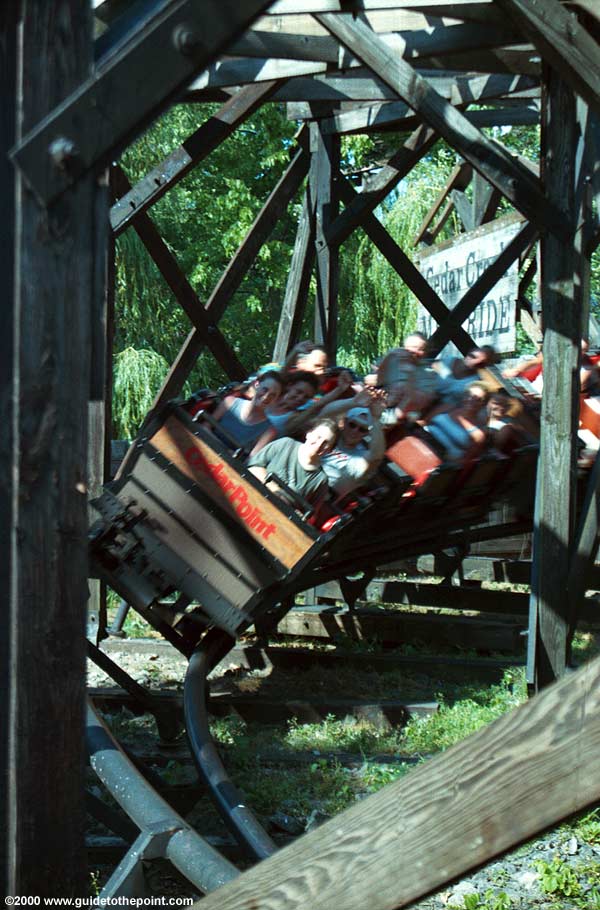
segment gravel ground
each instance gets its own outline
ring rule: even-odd
[[[600,910],[600,844],[588,843],[576,837],[571,829],[565,828],[540,837],[418,904],[419,910],[437,910],[454,907],[470,910],[582,910]],[[147,653],[139,654],[113,650],[118,646],[115,641],[111,646],[110,656],[142,685],[175,691],[181,689],[186,667],[186,660],[172,651],[167,656],[159,644],[154,650],[150,643]],[[554,863],[563,884],[569,877],[569,870],[579,878],[579,892],[571,898],[563,893],[552,895],[543,890],[544,880],[537,867],[540,862],[547,866]],[[90,687],[114,686],[112,680],[90,662],[88,680]],[[318,817],[311,819],[310,828],[324,819]]]

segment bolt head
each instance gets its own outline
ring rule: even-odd
[[[173,42],[177,51],[186,56],[192,55],[200,48],[201,44],[200,37],[196,30],[185,24],[180,24],[173,30]]]
[[[52,141],[48,150],[51,159],[54,165],[62,170],[66,170],[76,161],[79,156],[79,151],[75,143],[67,137],[61,136]]]

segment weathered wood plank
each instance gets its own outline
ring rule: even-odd
[[[244,31],[268,4],[268,0],[206,0],[200,5],[189,0],[174,0],[147,20],[120,52],[110,55],[107,64],[88,77],[74,92],[24,135],[15,148],[13,157],[40,198],[46,201],[52,200],[78,177],[92,167],[105,165],[172,101],[183,87]],[[48,150],[58,137],[64,137],[70,145],[65,167],[53,167]]]
[[[381,106],[382,117],[388,107],[406,117],[410,109],[407,104],[397,102],[397,93],[362,66],[344,73],[332,71],[324,75],[317,74],[309,78],[297,77],[277,88],[273,96],[274,100],[291,102],[288,111],[289,119],[310,119],[315,115],[307,101],[332,101],[343,103],[354,101],[388,101],[388,105]],[[425,70],[420,73],[440,94],[455,105],[476,103],[480,101],[504,98],[516,95],[521,98],[523,93],[530,93],[535,97],[539,95],[538,81],[528,76],[518,76],[498,73],[485,76],[466,76],[459,73],[437,72],[433,70]]]
[[[334,132],[340,134],[363,133],[373,133],[393,126],[399,130],[413,128],[416,116],[406,104],[402,103],[387,102],[356,109],[341,111],[321,121],[324,134]],[[524,103],[521,107],[496,108],[492,110],[465,111],[464,114],[468,121],[479,128],[506,125],[532,125],[540,122],[540,112]]]
[[[203,100],[203,93],[220,88],[241,86],[310,75],[326,72],[327,64],[320,61],[302,61],[268,58],[228,58],[214,64],[194,80],[186,89],[184,96],[185,100]]]
[[[106,473],[110,444],[110,436],[107,430],[110,425],[110,416],[107,412],[107,375],[112,366],[112,334],[108,311],[114,302],[114,286],[109,288],[109,272],[112,278],[112,261],[114,257],[114,245],[109,242],[109,233],[105,218],[110,201],[109,188],[109,175],[107,171],[99,182],[96,197],[97,215],[95,219],[94,247],[92,251],[94,270],[94,284],[91,311],[90,380],[88,415],[88,443],[87,478],[88,496],[90,500],[98,496],[107,477]],[[106,611],[106,586],[98,580],[91,578],[88,582],[89,594],[87,613],[87,633],[89,638],[97,637]],[[94,519],[93,509],[88,506],[88,517],[91,524]]]
[[[590,106],[600,113],[600,45],[578,21],[576,15],[568,10],[557,0],[538,0],[534,3],[529,0],[497,0],[497,4],[531,39],[543,57]]]
[[[370,67],[376,74],[391,87],[491,183],[495,186],[521,211],[533,222],[544,226],[564,238],[565,232],[564,221],[559,205],[547,203],[537,179],[514,159],[500,144],[489,139],[467,121],[461,113],[431,88],[428,84],[408,63],[390,54],[388,50],[363,22],[341,15],[324,14],[318,17],[323,24]]]
[[[294,910],[297,906],[309,910],[365,910],[387,910],[404,907],[567,816],[593,803],[600,795],[600,660],[595,661],[569,678],[360,803],[243,874],[236,881],[202,899],[203,910],[235,910],[251,906],[257,910]]]
[[[395,31],[410,31],[427,28],[430,22],[429,16],[421,12],[403,8],[396,5],[394,7],[380,8],[373,8],[365,10],[362,15],[372,29],[378,33],[383,33]],[[305,12],[289,10],[285,15],[275,14],[272,9],[256,21],[255,28],[260,31],[283,32],[289,34],[305,35],[310,38],[314,36],[327,35],[327,30],[315,18],[314,13],[319,11],[314,9],[309,12]],[[457,20],[444,18],[441,24],[455,24]]]
[[[414,246],[417,246],[423,239],[439,210],[451,191],[455,189],[465,189],[469,184],[473,175],[473,170],[471,166],[465,162],[461,162],[455,166],[446,183],[436,198],[424,219],[414,240]]]
[[[310,134],[311,165],[309,177],[309,185],[315,208],[316,286],[315,309],[315,328],[314,337],[317,342],[325,344],[330,356],[334,361],[337,350],[337,296],[338,288],[339,248],[328,240],[327,233],[339,210],[339,201],[336,189],[336,183],[339,174],[340,142],[337,136],[323,136],[318,123],[310,123]]]
[[[399,643],[418,640],[439,648],[456,647],[488,651],[504,651],[508,653],[523,653],[525,645],[522,634],[524,623],[517,620],[513,622],[469,617],[432,614],[420,615],[408,612],[364,608],[353,610],[318,605],[299,607],[289,612],[281,619],[273,632],[280,635],[306,636],[337,641],[347,638],[361,641],[376,640],[382,643]]]
[[[5,477],[17,510],[8,532],[13,549],[11,575],[5,580],[11,628],[9,779],[11,809],[7,831],[9,867],[7,894],[76,898],[87,892],[83,846],[85,623],[87,592],[87,441],[92,305],[98,286],[94,257],[103,246],[95,233],[97,218],[107,223],[107,200],[103,207],[92,178],[85,179],[64,194],[59,206],[43,210],[18,174],[16,185],[16,217],[8,229],[14,256],[15,284],[14,311],[8,299],[4,305],[15,332],[16,346],[9,366],[15,431],[11,470]],[[17,142],[87,78],[92,65],[91,8],[77,0],[64,0],[51,4],[40,1],[12,5],[20,16],[16,93]],[[46,150],[34,162],[43,170]]]
[[[533,543],[534,565],[530,611],[528,681],[538,689],[565,673],[568,621],[568,603],[565,593],[568,577],[575,508],[576,453],[579,375],[578,365],[581,330],[581,308],[575,305],[574,275],[576,267],[575,234],[578,217],[575,202],[576,162],[581,156],[581,137],[573,94],[556,71],[548,69],[547,78],[547,98],[542,129],[542,154],[543,178],[548,196],[565,207],[565,226],[568,232],[566,241],[561,241],[551,232],[541,238],[543,346],[543,360],[553,368],[544,370],[544,393],[542,401],[540,445]]]
[[[14,144],[17,113],[17,4],[1,4],[0,9],[0,197],[3,201],[3,229],[0,233],[0,270],[4,283],[4,305],[0,309],[0,410],[4,417],[3,431],[0,435],[0,470],[4,481],[0,488],[0,574],[4,580],[0,612],[0,829],[6,845],[0,852],[0,892],[9,895],[10,862],[7,838],[13,827],[17,809],[17,791],[10,779],[10,761],[11,693],[14,683],[13,667],[17,658],[12,633],[12,625],[18,618],[11,602],[11,581],[16,575],[15,531],[18,526],[15,466],[16,437],[15,432],[17,397],[14,393],[15,383],[15,316],[14,299],[15,205],[16,183],[15,173],[8,157],[9,150]]]
[[[314,205],[309,190],[305,194],[297,231],[277,334],[272,358],[276,362],[283,362],[290,348],[300,340],[301,325],[309,289],[311,273],[315,255]]]
[[[270,96],[276,86],[275,82],[255,86],[251,85],[240,90],[183,143],[111,206],[110,217],[112,230],[117,236],[142,212],[152,205],[218,146]]]
[[[135,217],[134,227],[143,244],[175,297],[192,323],[195,329],[230,379],[235,380],[244,379],[248,374],[246,367],[242,364],[237,354],[215,324],[210,318],[192,286],[182,271],[175,257],[170,251],[150,217],[145,211]],[[118,164],[114,169],[115,188],[122,197],[130,192],[130,182]]]
[[[569,604],[569,627],[568,638],[571,643],[578,622],[585,617],[582,610],[585,591],[590,584],[590,576],[593,570],[600,540],[600,458],[597,457],[589,477],[586,493],[575,538],[566,591]]]
[[[509,26],[505,22],[503,27],[492,28],[478,24],[435,25],[420,29],[415,29],[400,38],[397,27],[391,34],[380,34],[381,39],[394,51],[402,53],[405,58],[413,60],[469,50],[478,50],[522,43],[522,36],[518,30]],[[345,49],[340,52],[338,43],[328,35],[311,36],[263,32],[253,28],[231,46],[230,53],[239,57],[281,58],[319,61],[336,64],[343,69],[357,64],[356,58]]]
[[[357,602],[401,604],[411,606],[456,609],[467,612],[494,613],[512,616],[526,616],[528,611],[529,595],[525,593],[516,593],[509,591],[443,583],[399,581],[376,579],[369,583],[364,593],[360,595]],[[493,581],[509,581],[515,583],[528,584],[531,576],[531,564],[519,564],[519,568],[512,567],[510,563],[492,565],[490,560],[475,557],[465,560],[460,566],[465,578],[473,579],[477,578]],[[583,580],[584,586],[581,590],[579,620],[594,625],[600,625],[600,606],[596,597],[583,599],[586,588],[591,586],[590,573]],[[328,582],[316,587],[316,597],[345,601],[339,582]],[[430,560],[431,571],[440,569]],[[419,568],[425,565],[425,558],[420,557]]]

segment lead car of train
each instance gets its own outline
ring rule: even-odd
[[[101,516],[91,531],[91,558],[94,572],[184,653],[190,653],[208,628],[217,627],[233,638],[278,604],[289,602],[295,593],[329,579],[349,576],[402,558],[526,529],[530,518],[537,448],[529,445],[509,457],[487,454],[465,465],[440,465],[421,474],[407,474],[395,465],[393,445],[375,486],[333,511],[314,513],[299,503],[296,509],[271,491],[248,471],[241,455],[232,454],[211,432],[208,423],[172,402],[151,419],[114,480],[93,503]],[[512,504],[501,528],[487,520],[491,505],[503,501]]]

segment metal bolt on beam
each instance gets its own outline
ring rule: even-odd
[[[200,38],[197,32],[186,23],[176,26],[173,32],[173,43],[177,51],[186,56],[192,55],[200,48],[201,44]]]
[[[66,137],[60,136],[51,142],[48,151],[53,164],[58,168],[67,172],[80,156],[79,150],[74,142]]]

